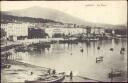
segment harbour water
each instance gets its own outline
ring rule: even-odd
[[[113,81],[125,81],[127,78],[127,40],[125,39],[113,39],[111,40],[106,40],[98,41],[86,42],[75,44],[58,44],[60,43],[51,44],[50,48],[39,49],[35,51],[23,52],[14,52],[13,54],[13,58],[14,56],[16,60],[36,65],[53,69],[56,69],[57,72],[66,72],[66,74],[69,74],[70,71],[73,71],[73,75],[75,76],[79,76],[86,77],[101,81],[110,81],[112,80],[108,77],[108,73],[110,73],[112,69],[115,70],[123,71],[121,77],[117,77],[113,78]],[[96,58],[100,56],[103,56],[103,61],[98,63],[96,63]],[[125,48],[125,50],[124,54],[120,54],[120,52],[121,48]],[[110,50],[110,48],[113,48],[113,51]],[[97,47],[100,47],[100,49],[97,49]],[[83,49],[83,52],[80,50]]]

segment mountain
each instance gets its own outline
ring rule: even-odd
[[[17,10],[9,11],[3,12],[8,15],[19,16],[32,17],[36,18],[40,18],[49,19],[62,22],[67,23],[83,24],[85,23],[85,22],[79,19],[67,14],[57,10],[48,8],[44,8],[35,6],[36,7],[33,7],[25,9]]]
[[[36,6],[34,7],[32,7],[24,9],[17,10],[7,11],[3,11],[1,12],[7,15],[10,15],[24,17],[30,17],[39,18],[48,19],[60,22],[67,23],[80,24],[95,27],[93,26],[98,27],[106,27],[107,28],[112,27],[110,28],[115,27],[116,27],[116,26],[108,24],[105,24],[93,23],[85,21],[82,20],[76,17],[74,17],[61,11],[49,8],[45,8]]]

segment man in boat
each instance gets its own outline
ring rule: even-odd
[[[71,70],[70,75],[70,80],[72,80],[73,74]]]

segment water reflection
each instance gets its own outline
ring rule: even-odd
[[[15,57],[19,57],[23,59],[20,61],[22,61],[36,65],[57,69],[55,70],[60,71],[68,72],[71,70],[75,73],[80,76],[90,77],[90,78],[102,81],[110,81],[112,80],[108,78],[108,73],[111,72],[112,67],[114,69],[122,70],[124,73],[122,77],[117,79],[116,78],[113,80],[117,80],[121,81],[125,79],[126,79],[127,64],[127,53],[125,50],[125,54],[120,54],[120,50],[123,46],[127,51],[127,41],[125,40],[106,40],[104,41],[90,42],[86,42],[75,44],[61,44],[55,43],[57,44],[52,44],[50,48],[38,49],[38,50],[22,53],[20,52],[15,54]],[[98,56],[102,56],[104,57],[103,62],[99,63],[96,63],[96,57],[100,57]],[[100,49],[96,49],[99,45]],[[113,51],[110,50],[110,48],[113,48]],[[80,50],[83,49],[83,52]]]

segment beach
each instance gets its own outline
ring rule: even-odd
[[[10,83],[19,82],[17,83],[21,82],[25,82],[27,80],[32,81],[36,80],[41,77],[42,79],[42,76],[45,80],[46,79],[48,78],[53,79],[53,75],[52,74],[50,75],[48,74],[48,70],[50,69],[52,71],[53,69],[43,67],[38,66],[29,64],[27,63],[17,61],[9,60],[6,62],[8,63],[12,66],[10,68],[2,69],[1,72],[2,77],[1,79],[1,83],[8,83],[12,82]],[[67,75],[68,76],[64,75],[66,76],[65,79],[62,80],[62,82],[77,82],[75,81],[82,82],[86,82],[84,81],[89,82],[87,81],[93,82],[97,82],[97,81],[92,79],[79,77],[80,76],[74,76],[72,80],[69,79],[71,78]],[[57,72],[58,75],[60,72]],[[11,79],[8,78],[13,78]],[[52,80],[51,81],[52,83]]]

